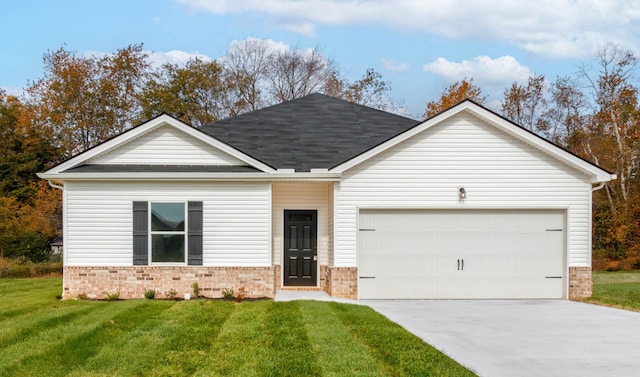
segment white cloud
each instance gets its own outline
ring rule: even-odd
[[[266,53],[272,53],[285,52],[290,50],[290,46],[284,43],[272,40],[273,39],[262,39],[254,37],[248,37],[242,40],[234,40],[229,43],[228,48],[229,51],[248,49],[260,47],[260,48],[264,48]]]
[[[23,92],[23,88],[4,86],[2,87],[0,87],[0,91],[4,90],[5,94],[8,95],[19,97]]]
[[[155,52],[145,51],[149,55],[149,59],[152,66],[157,67],[168,63],[177,65],[182,66],[186,64],[189,60],[197,58],[203,61],[211,61],[211,58],[203,54],[196,52],[191,53],[179,50],[173,50],[166,52]]]
[[[148,55],[150,64],[154,67],[158,67],[168,63],[183,66],[191,59],[197,58],[206,61],[211,61],[212,59],[206,55],[197,52],[187,52],[179,50],[172,50],[167,52],[157,51],[143,51]],[[87,57],[96,57],[100,58],[109,55],[109,53],[98,51],[93,51],[91,50],[80,53],[80,56]]]
[[[465,60],[458,62],[452,62],[442,57],[423,66],[423,70],[439,76],[449,82],[455,82],[466,78],[473,79],[476,84],[481,87],[506,87],[514,82],[525,83],[533,73],[529,68],[520,64],[513,56],[503,56],[493,59],[485,55],[476,57],[471,60]]]
[[[289,23],[283,23],[282,28],[305,36],[312,37],[316,36],[316,29],[314,24],[310,22],[291,22]]]
[[[383,69],[390,71],[397,72],[402,72],[407,71],[410,69],[410,65],[406,63],[402,63],[392,59],[383,58],[381,62],[382,62],[382,65]]]
[[[383,25],[395,29],[425,32],[454,39],[493,42],[505,42],[519,47],[533,54],[556,58],[582,58],[590,56],[606,42],[613,42],[631,49],[638,49],[637,36],[640,32],[640,1],[562,0],[515,1],[511,0],[478,1],[442,0],[423,1],[407,0],[372,0],[366,1],[316,0],[176,0],[194,11],[203,11],[219,15],[248,13],[265,17],[268,22],[277,24],[282,28],[306,35],[314,35],[317,25]]]

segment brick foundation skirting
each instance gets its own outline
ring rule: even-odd
[[[64,267],[63,298],[67,299],[85,295],[89,298],[103,299],[110,294],[119,293],[122,299],[142,298],[146,289],[156,289],[156,297],[164,297],[167,291],[174,290],[181,299],[187,293],[193,297],[193,283],[198,282],[201,296],[216,298],[222,297],[222,289],[232,289],[237,293],[240,288],[244,287],[247,297],[264,297],[273,298],[275,294],[274,275],[274,267],[218,267],[186,266],[177,267],[159,266],[113,267],[77,267]]]
[[[155,266],[139,266],[137,267],[64,267],[64,286],[63,297],[67,299],[85,295],[89,298],[103,299],[110,294],[119,293],[121,299],[142,298],[146,289],[155,289],[158,297],[163,297],[169,290],[175,290],[178,297],[184,297],[185,293],[193,294],[193,283],[198,282],[201,297],[220,298],[223,290],[232,288],[236,293],[241,287],[245,288],[247,297],[274,297],[276,287],[281,288],[280,266],[266,267],[205,267],[185,266],[181,267]],[[343,298],[358,299],[357,267],[336,267],[320,266],[320,286],[308,288],[324,290],[331,296]],[[569,267],[569,299],[578,299],[591,297],[592,293],[591,267]]]
[[[357,267],[327,267],[327,288],[326,290],[330,296],[352,299],[358,299],[358,294],[357,289],[358,285],[357,278]]]
[[[569,299],[576,299],[587,298],[592,296],[592,267],[569,267]]]

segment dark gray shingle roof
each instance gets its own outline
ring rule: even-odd
[[[299,172],[308,171],[312,168],[332,168],[415,126],[419,121],[320,94],[312,94],[301,98],[202,126],[200,130],[277,169],[294,169]]]

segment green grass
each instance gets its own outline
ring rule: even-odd
[[[640,271],[624,272],[593,272],[593,294],[591,298],[586,300],[588,302],[631,310],[640,311]]]
[[[305,301],[278,303],[268,300],[242,303],[206,300],[181,301],[137,300],[104,302],[90,301],[59,301],[54,297],[61,292],[61,278],[40,279],[0,279],[0,376],[323,376],[473,376],[471,372],[368,307],[333,303]]]

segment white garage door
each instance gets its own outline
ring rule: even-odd
[[[564,260],[565,229],[564,212],[560,210],[361,210],[359,218],[358,261],[359,293],[360,299],[486,298],[563,298]]]

